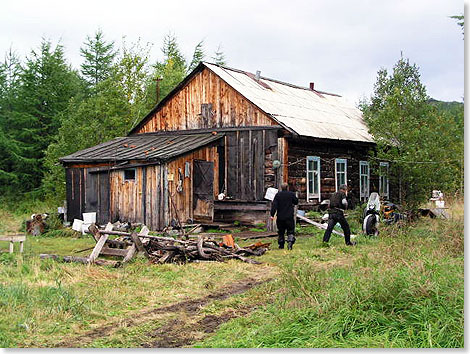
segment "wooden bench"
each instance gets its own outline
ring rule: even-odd
[[[23,253],[23,244],[26,239],[26,235],[22,234],[18,234],[20,235],[12,235],[0,236],[0,241],[6,241],[10,242],[9,247],[9,253],[13,253],[14,249],[14,244],[15,242],[19,242],[20,244],[20,253]]]

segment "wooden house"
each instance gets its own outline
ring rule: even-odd
[[[386,197],[390,196],[385,163],[374,169],[369,162],[370,151],[374,149],[374,143],[358,109],[337,95],[316,90],[312,84],[308,87],[300,87],[243,71],[203,62],[198,65],[182,82],[134,127],[127,137],[121,137],[61,158],[66,170],[68,221],[81,217],[81,213],[96,211],[99,223],[116,220],[146,223],[151,229],[160,230],[178,220],[185,221],[200,220],[251,223],[268,223],[270,202],[264,198],[267,188],[278,187],[283,182],[288,182],[293,190],[298,192],[301,208],[309,209],[314,207],[336,190],[340,184],[347,183],[356,199],[365,200],[370,192],[377,191]]]

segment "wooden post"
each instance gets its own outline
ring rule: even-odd
[[[23,241],[20,241],[20,253],[23,253]]]
[[[128,252],[126,256],[124,257],[123,262],[123,263],[127,262],[132,259],[136,252],[137,251],[135,243],[133,245],[128,248]]]
[[[9,248],[9,253],[13,253],[14,251],[14,245],[13,241],[10,241]]]
[[[147,252],[143,246],[143,245],[140,239],[136,233],[134,232],[132,233],[131,234],[131,238],[133,241],[138,251],[144,253],[144,254],[148,259],[149,257],[149,256]]]
[[[108,234],[103,234],[98,241],[95,246],[95,247],[92,252],[88,258],[88,262],[93,264],[99,255],[105,243],[109,236]]]

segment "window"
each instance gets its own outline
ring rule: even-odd
[[[369,182],[370,178],[369,171],[369,163],[366,161],[361,161],[359,162],[360,176],[360,199],[362,200],[366,200],[369,196]]]
[[[124,172],[124,180],[126,181],[131,180],[135,180],[136,169],[125,169]]]
[[[389,163],[387,162],[380,162],[379,171],[379,195],[384,197],[389,198],[389,180],[388,176],[389,170]]]
[[[336,191],[338,191],[339,186],[347,183],[347,160],[345,159],[341,159],[337,158],[336,161],[335,165],[336,174],[335,183]]]
[[[204,103],[202,104],[201,105],[201,114],[203,121],[203,122],[207,124],[212,118],[214,113],[212,109],[212,104],[210,103]]]
[[[310,201],[311,199],[318,198],[320,201],[320,158],[315,156],[307,156],[307,201]]]

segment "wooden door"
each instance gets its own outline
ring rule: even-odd
[[[66,168],[66,189],[67,211],[67,221],[71,222],[75,219],[82,219],[82,213],[85,207],[85,195],[83,186],[84,182],[84,170],[81,168]]]
[[[198,160],[193,160],[193,201],[194,219],[209,219],[212,221],[213,217],[214,173],[214,164],[213,162]]]

